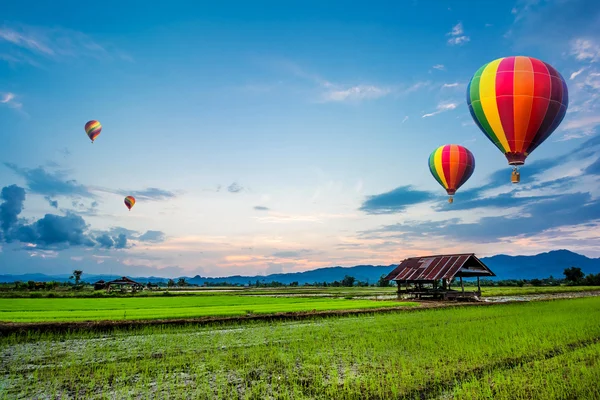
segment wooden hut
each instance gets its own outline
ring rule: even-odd
[[[94,290],[101,290],[105,288],[106,286],[106,282],[102,279],[94,283]]]
[[[144,289],[144,285],[129,278],[125,277],[122,277],[105,283],[105,288],[106,286],[107,291],[112,291],[113,287],[117,287],[122,290],[129,288],[133,291],[142,290]]]
[[[491,277],[496,276],[487,266],[472,253],[440,255],[420,257],[414,257],[403,260],[399,265],[384,278],[389,281],[396,281],[398,288],[398,298],[408,297],[421,298],[435,298],[444,300],[451,299],[459,300],[468,299],[477,299],[481,296],[480,277]],[[477,291],[465,291],[463,278],[477,277]],[[454,278],[459,278],[460,284],[460,290],[455,290],[450,287]]]

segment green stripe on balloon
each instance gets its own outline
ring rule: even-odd
[[[432,152],[429,158],[429,167],[430,171],[434,177],[442,187],[446,188],[446,186],[437,172],[435,165],[435,154],[437,150],[436,148],[436,150]]]
[[[488,65],[489,63],[483,66],[476,72],[471,81],[470,86],[470,105],[473,109],[473,113],[479,124],[488,138],[503,152],[505,151],[500,141],[489,124],[482,107],[480,97],[480,78],[484,70]]]

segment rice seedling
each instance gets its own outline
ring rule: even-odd
[[[460,307],[426,310],[413,313],[400,312],[286,322],[252,322],[180,327],[154,326],[105,334],[96,332],[12,334],[0,340],[0,398],[30,398],[45,397],[101,399],[105,398],[306,399],[470,398],[565,398],[564,394],[579,394],[584,398],[594,398],[600,387],[598,376],[598,340],[600,336],[600,297],[498,305],[488,307]],[[553,384],[545,384],[545,378],[558,380]],[[512,389],[518,397],[509,397]]]

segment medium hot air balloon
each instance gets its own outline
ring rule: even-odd
[[[90,120],[92,121],[88,121],[85,125],[85,130],[89,138],[90,138],[93,144],[94,141],[98,136],[101,132],[102,128],[102,126],[99,121],[94,120]]]
[[[527,157],[555,131],[565,116],[568,106],[568,88],[562,75],[550,65],[535,58],[522,56],[514,56],[496,59],[484,65],[474,74],[467,88],[467,103],[472,117],[481,130],[505,155],[509,164],[513,166],[512,183],[520,182],[520,175],[516,167],[524,164]]]
[[[473,172],[475,167],[475,160],[473,154],[466,148],[462,146],[454,144],[441,146],[431,153],[429,157],[429,168],[431,173],[438,182],[446,190],[449,197],[448,202],[453,203],[452,197],[459,188],[469,179]]]
[[[134,197],[132,196],[127,196],[126,198],[125,196],[124,202],[127,207],[129,210],[129,212],[134,205],[136,201]]]

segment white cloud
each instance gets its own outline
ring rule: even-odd
[[[518,0],[517,5],[511,9],[511,14],[515,15],[514,23],[515,23],[524,18],[528,14],[529,14],[533,6],[539,5],[540,0]]]
[[[425,118],[433,116],[443,112],[453,110],[457,108],[457,103],[440,103],[437,107],[435,112],[430,113],[426,114],[423,115],[422,118]]]
[[[439,70],[444,70],[445,68],[446,67],[442,64],[436,64],[438,65],[434,65],[433,68]]]
[[[120,59],[132,61],[132,57],[119,50],[108,51],[106,47],[99,44],[82,32],[60,28],[51,28],[22,25],[9,25],[0,26],[0,44],[7,45],[7,51],[0,56],[5,61],[13,63],[27,63],[35,66],[39,66],[35,58],[40,57],[57,61],[64,58],[73,57],[89,57],[99,59],[112,58],[110,52]]]
[[[463,34],[464,32],[462,22],[459,22],[458,24],[454,26],[450,32],[445,35],[450,36],[452,37],[446,42],[451,45],[458,45],[466,43],[470,41],[470,37]]]
[[[600,45],[589,39],[579,38],[571,41],[571,54],[574,55],[577,60],[584,61],[588,61],[595,62],[600,61]]]
[[[570,80],[572,80],[582,73],[585,69],[585,67],[582,68],[578,70],[579,71],[573,72],[570,76]]]
[[[470,38],[467,36],[458,36],[460,37],[455,37],[447,40],[450,45],[459,45],[470,41]]]
[[[449,83],[451,84],[444,83],[442,87],[443,88],[449,88],[458,87],[459,85],[459,83]]]
[[[408,116],[405,116],[402,121],[401,123],[402,123],[406,122],[409,118]]]
[[[594,134],[598,126],[600,126],[600,116],[596,115],[587,115],[576,119],[573,119],[567,122],[562,126],[563,130],[568,131],[563,136],[555,141],[559,142],[588,137]]]
[[[321,103],[328,102],[357,102],[382,98],[391,95],[404,95],[417,90],[425,86],[430,85],[430,82],[417,82],[410,86],[402,85],[380,85],[376,84],[355,82],[347,83],[337,83],[309,71],[290,60],[277,58],[273,59],[268,59],[267,65],[287,74],[294,76],[313,86],[318,93],[316,101]],[[253,90],[258,88],[250,86]],[[264,59],[259,61],[264,64]],[[261,91],[265,88],[260,87]]]
[[[0,93],[0,104],[4,104],[12,108],[20,109],[23,105],[19,102],[15,101],[16,96],[14,93],[8,92],[6,93]]]
[[[356,85],[358,86],[353,86],[346,89],[336,89],[328,91],[322,95],[325,101],[339,102],[348,101],[357,101],[371,99],[376,99],[387,95],[392,92],[390,88],[374,86],[375,85]]]
[[[1,98],[0,103],[8,103],[12,101],[14,99],[15,95],[12,93],[6,93],[2,95],[2,100]]]

